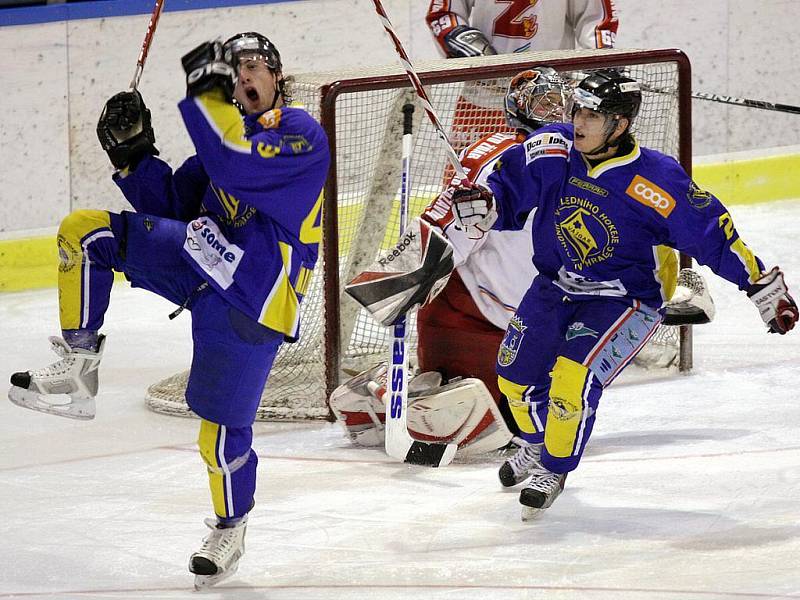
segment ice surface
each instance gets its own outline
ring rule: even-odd
[[[717,307],[715,323],[695,328],[695,368],[691,375],[612,386],[603,397],[593,437],[581,466],[568,478],[565,491],[539,522],[521,523],[516,489],[502,490],[496,478],[498,456],[435,470],[393,463],[382,451],[353,449],[334,423],[256,424],[254,444],[260,459],[257,500],[247,533],[247,551],[236,576],[205,596],[210,598],[479,599],[735,599],[800,598],[800,330],[786,336],[769,335],[746,296],[705,269]],[[194,447],[198,422],[149,413],[142,402],[146,385],[186,367],[191,356],[187,314],[169,322],[171,305],[143,291],[117,286],[104,330],[108,337],[96,420],[87,423],[31,412],[0,400],[0,510],[4,516],[0,544],[0,599],[196,599],[186,564],[206,531],[201,520],[211,512],[204,465]],[[58,333],[56,291],[0,294],[0,377],[5,382],[13,371],[42,367],[53,359],[45,337]],[[740,234],[768,265],[780,264],[795,295],[800,297],[799,200],[731,209]]]

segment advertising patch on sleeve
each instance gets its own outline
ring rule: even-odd
[[[528,138],[524,143],[526,159],[526,165],[539,158],[549,156],[558,156],[566,159],[568,157],[572,142],[561,135],[557,133],[544,133]]]

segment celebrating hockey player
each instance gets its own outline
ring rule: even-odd
[[[642,100],[639,83],[615,71],[598,71],[583,80],[573,94],[572,124],[550,125],[504,153],[498,166],[488,178],[488,186],[464,185],[453,192],[455,219],[466,231],[517,230],[525,227],[532,212],[533,261],[538,273],[510,321],[497,356],[498,385],[509,402],[526,444],[499,469],[502,483],[509,486],[531,478],[519,497],[525,519],[534,517],[550,506],[562,490],[567,474],[577,467],[592,431],[601,394],[644,345],[661,322],[667,295],[661,244],[689,254],[747,293],[772,333],[786,334],[798,320],[798,309],[777,266],[768,270],[740,237],[726,208],[711,194],[698,188],[675,160],[656,151],[639,146],[631,131]]]
[[[201,418],[198,445],[207,469],[215,518],[205,520],[211,531],[188,563],[198,588],[210,586],[234,573],[243,552],[247,517],[254,503],[257,457],[251,447],[254,416],[273,361],[281,343],[298,338],[298,310],[317,258],[320,235],[321,190],[329,164],[328,142],[320,125],[303,110],[288,105],[279,51],[265,36],[253,32],[202,44],[182,57],[188,95],[178,105],[196,151],[176,172],[158,158],[149,111],[137,90],[121,92],[107,101],[96,129],[101,143],[116,170],[114,180],[136,212],[75,211],[63,220],[58,231],[60,320],[63,338],[50,338],[61,360],[42,369],[13,374],[8,398],[20,406],[76,419],[93,419],[104,336],[100,334],[115,271],[124,273],[134,287],[145,288],[192,312],[193,357],[186,394],[189,407]]]
[[[476,378],[482,381],[497,403],[511,434],[518,434],[517,426],[497,385],[496,356],[508,322],[536,274],[531,258],[533,251],[531,233],[532,212],[519,231],[490,230],[478,238],[455,226],[452,208],[452,193],[461,180],[456,175],[443,193],[432,202],[423,213],[422,219],[445,235],[452,245],[455,268],[443,290],[431,301],[421,307],[417,314],[418,366],[422,373],[413,383],[409,422],[412,433],[422,439],[431,436],[451,441],[450,435],[456,431],[460,454],[486,449],[492,442],[501,445],[509,439],[498,434],[485,440],[480,434],[494,431],[490,421],[471,422],[463,405],[449,414],[437,386],[458,378]],[[507,124],[516,133],[494,133],[478,139],[461,154],[461,163],[472,181],[484,185],[504,152],[520,144],[531,134],[543,126],[563,121],[565,101],[572,90],[555,70],[547,66],[537,66],[512,78],[505,97],[504,108]],[[382,443],[383,402],[366,388],[369,381],[383,382],[386,372],[385,365],[379,365],[340,386],[331,396],[330,405],[354,442],[360,445],[377,445]],[[675,303],[670,305],[671,324],[705,322],[713,318],[713,303],[701,282],[696,289],[679,286],[681,293]],[[677,261],[671,251],[664,254],[670,281],[674,283]],[[699,274],[686,270],[685,276],[703,280]],[[429,413],[435,408],[440,418],[434,420]],[[474,423],[479,430],[469,429]]]

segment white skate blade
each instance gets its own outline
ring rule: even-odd
[[[88,397],[82,397],[76,394],[72,396],[64,394],[50,395],[43,395],[36,392],[15,386],[11,386],[8,393],[9,400],[18,406],[40,412],[78,420],[93,420],[96,412],[94,398]]]
[[[521,520],[524,522],[533,521],[539,519],[542,515],[546,509],[540,508],[535,508],[526,506],[522,506],[521,515]]]
[[[238,560],[225,571],[212,575],[195,575],[194,586],[196,591],[206,590],[227,579],[236,573],[238,569]]]

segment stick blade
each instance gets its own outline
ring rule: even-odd
[[[452,461],[457,449],[457,444],[441,444],[420,442],[415,440],[411,445],[405,458],[405,462],[416,465],[433,467],[446,466]]]

